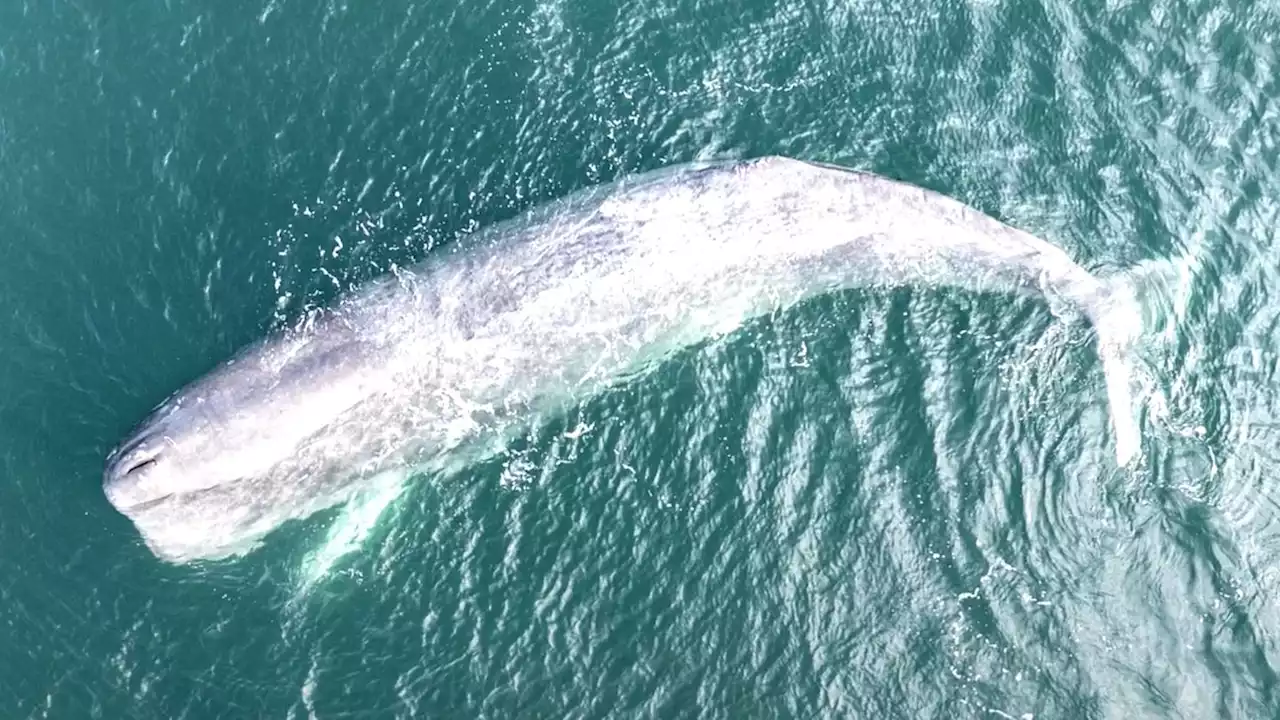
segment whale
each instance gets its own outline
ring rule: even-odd
[[[171,563],[224,560],[249,553],[281,525],[345,503],[370,485],[438,467],[559,413],[608,388],[651,370],[685,348],[734,332],[751,320],[842,289],[914,286],[1038,297],[1089,325],[1101,367],[1117,464],[1125,467],[1141,460],[1141,437],[1132,405],[1130,355],[1143,324],[1133,285],[1122,276],[1098,277],[1058,247],[939,192],[873,174],[815,161],[769,156],[670,166],[580,190],[437,248],[415,265],[386,273],[239,350],[156,406],[106,458],[103,485],[108,502],[130,521],[154,556]]]

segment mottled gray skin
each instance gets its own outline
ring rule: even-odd
[[[244,552],[281,523],[344,502],[377,474],[430,465],[469,445],[527,423],[650,366],[682,347],[737,328],[743,321],[820,294],[852,286],[939,285],[1043,295],[1070,303],[1098,323],[1114,301],[1102,284],[1058,249],[939,194],[864,173],[776,157],[662,170],[583,192],[519,218],[482,231],[410,271],[386,278],[285,332],[266,339],[171,397],[108,459],[104,484],[109,501],[135,523],[155,555],[174,562],[219,558]]]

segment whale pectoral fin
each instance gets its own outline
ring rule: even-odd
[[[332,569],[342,558],[359,549],[379,523],[395,500],[400,497],[413,471],[410,467],[385,470],[369,478],[362,489],[350,498],[330,527],[325,539],[304,561],[302,583],[304,587],[309,587],[328,575]]]

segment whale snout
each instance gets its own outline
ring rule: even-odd
[[[165,450],[164,438],[150,434],[139,434],[120,446],[108,456],[103,479],[105,494],[112,505],[122,512],[136,508],[169,494],[156,491],[154,476]]]

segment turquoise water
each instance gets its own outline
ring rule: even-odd
[[[564,0],[436,3],[185,2],[105,4],[14,0],[0,7],[0,701],[0,718],[484,717],[1253,718],[1278,715],[1280,533],[1277,267],[1278,10],[1266,4],[977,0],[962,3]],[[1123,472],[1114,463],[1101,376],[1087,327],[1059,322],[1042,303],[919,289],[825,297],[698,349],[520,439],[503,454],[444,477],[420,478],[401,495],[283,527],[261,550],[234,562],[182,568],[158,562],[101,494],[102,457],[152,405],[244,344],[372,276],[417,260],[461,234],[580,187],[676,162],[774,153],[839,163],[932,187],[1050,240],[1099,273],[1185,257],[1188,278],[1149,300],[1150,332],[1143,349],[1145,467]]]

